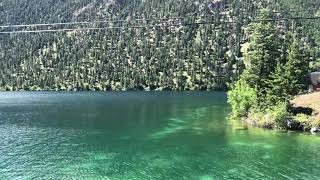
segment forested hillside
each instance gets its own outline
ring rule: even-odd
[[[293,17],[315,17],[320,16],[320,3],[316,0],[279,0],[275,1],[265,0],[152,0],[77,0],[70,1],[57,0],[1,0],[0,8],[0,90],[128,90],[132,89],[143,90],[203,90],[226,89],[228,83],[238,80],[244,68],[243,53],[250,45],[249,40],[251,35],[250,26],[251,21],[258,21],[261,8],[269,8],[279,33],[282,57],[287,54],[289,45],[286,41],[288,32],[296,32],[299,36],[299,42],[310,49],[310,66],[316,70],[319,66],[319,52],[320,34],[318,30],[320,26],[320,19],[289,19]],[[56,30],[58,29],[79,29],[65,31],[39,32],[39,30]],[[25,24],[48,24],[52,25],[24,26],[9,26]],[[69,24],[71,22],[87,22]]]

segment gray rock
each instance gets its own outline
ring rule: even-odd
[[[286,122],[287,128],[290,130],[302,131],[303,130],[303,126],[298,122],[297,122],[292,119],[288,119]]]
[[[320,132],[320,127],[313,127],[310,131],[314,133],[319,132]]]

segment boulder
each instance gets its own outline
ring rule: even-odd
[[[292,119],[290,119],[286,121],[287,128],[290,130],[302,131],[303,129],[303,125],[302,127],[301,123],[297,122]]]
[[[315,133],[319,133],[320,131],[320,127],[313,127],[310,131],[310,132]]]
[[[320,72],[314,72],[310,74],[310,78],[313,85],[317,85],[320,84]]]

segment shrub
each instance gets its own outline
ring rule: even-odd
[[[312,127],[320,127],[320,118],[318,118],[316,119],[312,122]]]
[[[231,115],[235,118],[246,117],[251,108],[256,106],[257,102],[257,93],[255,89],[250,87],[244,80],[240,80],[234,84],[231,91],[228,92],[228,101],[231,105],[233,114]]]
[[[34,85],[29,89],[32,91],[41,91],[42,90],[39,86],[35,85]]]
[[[265,112],[259,111],[251,111],[248,116],[248,123],[254,126],[259,127],[271,129],[274,127],[275,123],[275,122],[271,117],[270,119],[270,115],[266,114]]]
[[[311,71],[319,71],[320,69],[320,59],[315,60],[317,61],[311,63],[310,66]]]
[[[275,128],[283,129],[286,128],[286,122],[291,116],[291,115],[288,111],[288,103],[286,102],[281,102],[274,106],[273,106],[267,110],[267,114],[269,114],[271,119],[275,122],[276,126]]]
[[[297,114],[294,119],[296,121],[302,124],[305,124],[309,122],[310,120],[310,116],[309,116],[305,114]]]
[[[297,114],[294,118],[295,122],[300,123],[300,125],[302,125],[304,130],[309,130],[313,127],[312,122],[314,122],[314,118],[311,116],[309,116],[305,114]]]

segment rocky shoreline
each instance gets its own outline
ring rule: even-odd
[[[282,129],[293,131],[307,132],[316,133],[320,133],[320,92],[315,92],[315,93],[300,95],[296,97],[290,102],[291,106],[289,109],[288,116],[284,120]],[[248,117],[243,119],[246,124],[250,126],[269,129],[280,129],[276,126],[277,122],[273,121],[270,114],[265,114],[252,113]]]

